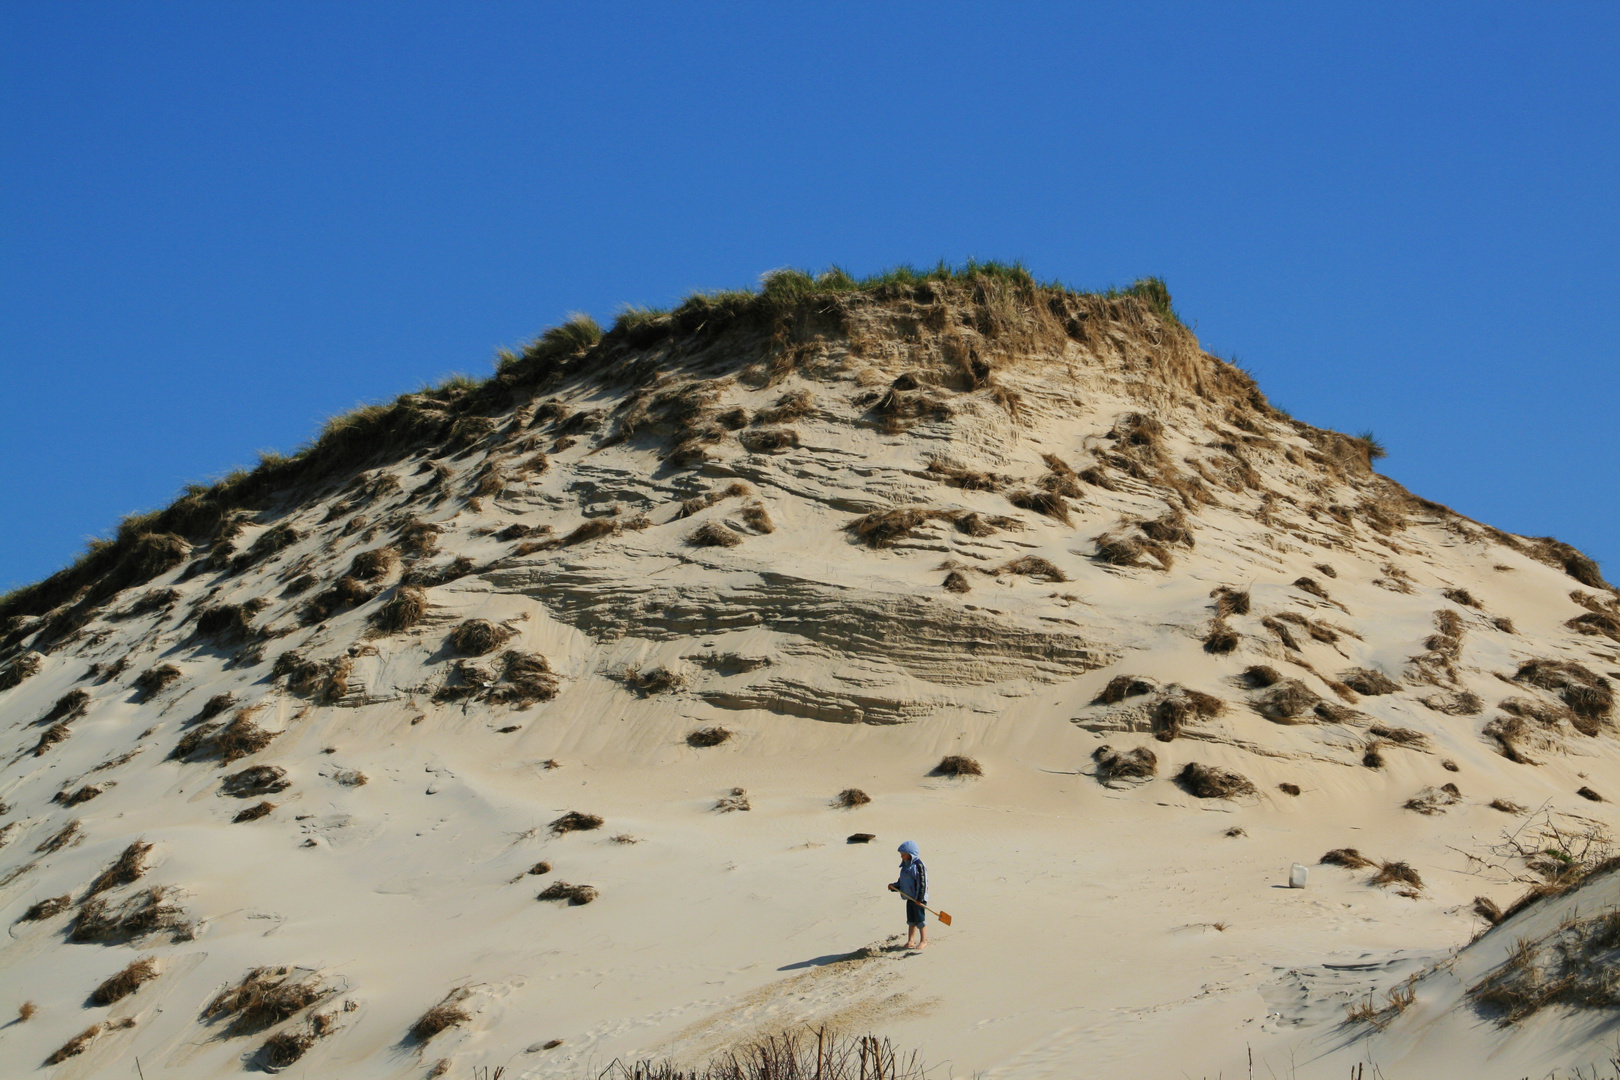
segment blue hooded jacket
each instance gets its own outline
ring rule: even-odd
[[[917,845],[911,841],[907,841],[900,846],[899,851],[912,856],[911,860],[900,868],[898,879],[895,884],[898,889],[915,901],[924,904],[928,903],[928,885],[926,868],[921,859]]]

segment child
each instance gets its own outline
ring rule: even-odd
[[[907,840],[897,848],[901,856],[901,866],[898,880],[888,885],[888,890],[899,892],[906,897],[906,921],[908,926],[907,949],[919,949],[927,948],[926,931],[926,911],[923,906],[928,900],[927,870],[920,858],[917,843]]]

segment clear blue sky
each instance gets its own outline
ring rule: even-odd
[[[1207,347],[1249,366],[1271,398],[1311,424],[1376,433],[1390,448],[1383,470],[1421,494],[1503,528],[1575,542],[1620,579],[1620,311],[1620,4],[785,4],[215,3],[9,3],[0,8],[0,590],[52,573],[124,513],[166,504],[181,486],[304,442],[327,416],[458,370],[487,375],[492,354],[581,309],[606,321],[622,303],[668,304],[691,290],[746,286],[779,265],[870,272],[896,263],[1021,258],[1038,275],[1089,288],[1160,274]]]

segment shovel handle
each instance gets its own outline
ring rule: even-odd
[[[899,888],[895,888],[895,891],[910,902],[914,903],[940,918],[947,925],[949,925],[949,916],[944,913],[928,907],[912,897]]]

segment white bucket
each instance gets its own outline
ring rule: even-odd
[[[1289,888],[1301,889],[1306,886],[1308,875],[1307,866],[1295,862],[1291,867],[1289,877]]]

